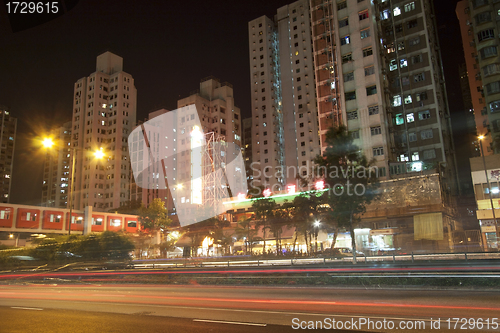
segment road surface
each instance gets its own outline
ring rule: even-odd
[[[500,323],[500,292],[495,291],[393,290],[375,290],[322,287],[295,287],[215,286],[127,285],[0,285],[0,306],[6,307],[1,311],[20,310],[38,315],[44,311],[58,314],[49,309],[75,310],[82,313],[91,312],[103,314],[124,314],[140,323],[139,313],[146,316],[184,318],[192,320],[213,321],[220,321],[227,325],[278,325],[289,328],[307,327],[309,323],[321,322],[326,325],[334,320],[338,322],[358,322],[354,331],[408,332],[408,329],[398,329],[401,323],[417,326],[416,321],[425,325],[420,331],[425,332],[430,330],[431,319],[435,324],[439,317],[441,330],[433,329],[434,332],[452,332],[456,321],[447,322],[447,318],[463,318],[468,320],[467,332],[500,332],[500,327],[493,325],[494,321]],[[382,322],[393,321],[395,329],[371,329],[367,326],[369,322]],[[22,317],[13,316],[11,321],[22,326]],[[484,322],[482,331],[478,329],[479,318]],[[258,331],[268,326],[251,326]],[[487,319],[489,323],[489,331],[484,325]],[[365,327],[358,326],[364,319]],[[2,318],[11,318],[4,316],[4,312],[0,312]],[[51,326],[49,317],[47,327]],[[86,322],[82,319],[81,326]],[[446,327],[451,324],[451,330]],[[44,320],[37,321],[42,324]]]

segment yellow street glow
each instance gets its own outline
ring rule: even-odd
[[[42,145],[46,148],[51,148],[54,144],[53,140],[50,138],[44,138],[42,142]]]
[[[483,134],[482,136],[481,134],[478,138],[479,140],[483,140],[484,138]]]
[[[96,158],[101,159],[103,158],[105,154],[104,153],[102,148],[99,149],[101,150],[96,151],[94,154]]]

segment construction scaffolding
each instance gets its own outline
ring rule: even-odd
[[[212,209],[217,210],[217,207],[222,204],[222,200],[229,197],[227,180],[225,170],[227,153],[227,144],[224,136],[217,135],[215,132],[210,132],[205,134],[205,143],[202,153],[203,204],[206,209]]]

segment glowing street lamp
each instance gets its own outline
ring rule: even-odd
[[[94,152],[94,156],[99,159],[105,158],[104,157],[105,155],[103,151],[103,150],[102,146],[99,151],[98,149],[98,151]]]
[[[43,147],[46,148],[51,148],[54,144],[53,140],[50,138],[44,138],[42,142]]]
[[[483,161],[484,170],[488,188],[488,192],[492,211],[494,224],[496,229],[497,223],[497,222],[495,214],[495,210],[492,198],[492,189],[490,185],[489,178],[487,172],[487,168],[485,158],[482,141],[486,138],[482,135],[478,136],[478,137],[480,144],[480,148]]]

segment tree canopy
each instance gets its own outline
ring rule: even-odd
[[[336,221],[338,226],[344,227],[350,231],[352,240],[353,253],[354,263],[356,259],[354,225],[360,221],[360,215],[366,211],[366,205],[376,198],[378,185],[378,168],[374,166],[374,161],[369,161],[358,146],[354,144],[352,136],[348,132],[345,126],[331,128],[326,135],[326,139],[327,147],[323,155],[318,155],[314,160],[319,176],[323,177],[328,188],[327,201],[329,208],[326,213],[329,219]]]

